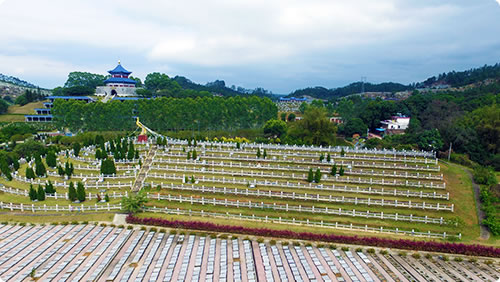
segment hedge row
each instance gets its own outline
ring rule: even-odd
[[[500,257],[500,248],[480,245],[470,245],[459,243],[455,243],[428,241],[416,241],[405,239],[387,239],[375,237],[364,237],[328,234],[322,234],[306,232],[295,232],[288,230],[278,230],[263,228],[251,228],[239,226],[225,225],[221,225],[208,222],[171,220],[156,218],[141,218],[130,215],[126,219],[127,223],[159,226],[164,227],[189,229],[218,232],[246,234],[258,236],[275,237],[293,239],[319,241],[348,244],[364,245],[382,247],[405,249],[419,251],[440,252],[476,256]]]

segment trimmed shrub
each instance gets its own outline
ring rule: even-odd
[[[284,238],[288,239],[318,241],[345,244],[351,244],[380,247],[396,248],[417,251],[421,251],[451,253],[474,256],[500,257],[500,248],[475,244],[470,244],[430,241],[421,241],[405,239],[393,239],[377,237],[365,237],[344,235],[328,234],[323,234],[307,232],[296,232],[289,230],[277,230],[265,228],[252,228],[240,226],[226,225],[222,225],[209,222],[173,220],[157,218],[141,218],[130,215],[125,218],[129,224],[140,224],[174,228],[180,228],[216,232],[245,234],[265,237]]]

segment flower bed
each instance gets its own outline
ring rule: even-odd
[[[372,246],[393,248],[406,249],[417,251],[441,252],[466,255],[477,256],[500,257],[500,248],[480,245],[470,245],[459,243],[438,242],[430,241],[416,241],[405,239],[387,239],[375,237],[364,237],[329,234],[322,234],[306,232],[297,232],[286,230],[278,230],[263,228],[251,228],[240,226],[213,224],[209,222],[195,221],[170,220],[158,218],[141,218],[130,215],[126,218],[127,223],[136,224],[151,225],[165,227],[189,229],[218,232],[246,234],[258,236],[275,237],[293,239],[319,241],[349,244],[365,245]]]

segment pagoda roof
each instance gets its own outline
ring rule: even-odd
[[[124,74],[129,75],[133,72],[128,71],[122,67],[123,66],[119,63],[113,70],[107,71],[111,74]]]
[[[128,78],[116,77],[111,77],[103,82],[106,84],[111,83],[119,83],[130,84],[134,84],[134,85],[138,82],[136,81]]]

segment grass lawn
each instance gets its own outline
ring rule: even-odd
[[[2,114],[4,115],[0,115],[0,122],[24,122],[25,120],[25,118],[23,114]]]
[[[87,221],[101,221],[112,222],[115,212],[107,212],[87,213],[83,214],[79,213],[68,213],[54,214],[53,212],[47,213],[40,212],[35,214],[26,212],[25,213],[17,212],[13,213],[9,212],[5,212],[1,211],[0,214],[0,222],[15,222],[38,223],[65,222],[80,221],[78,222]]]
[[[35,108],[44,108],[43,101],[38,101],[40,102],[35,102],[29,103],[23,106],[17,105],[15,105],[9,106],[7,113],[10,114],[35,114]],[[24,121],[24,116],[23,119]]]

